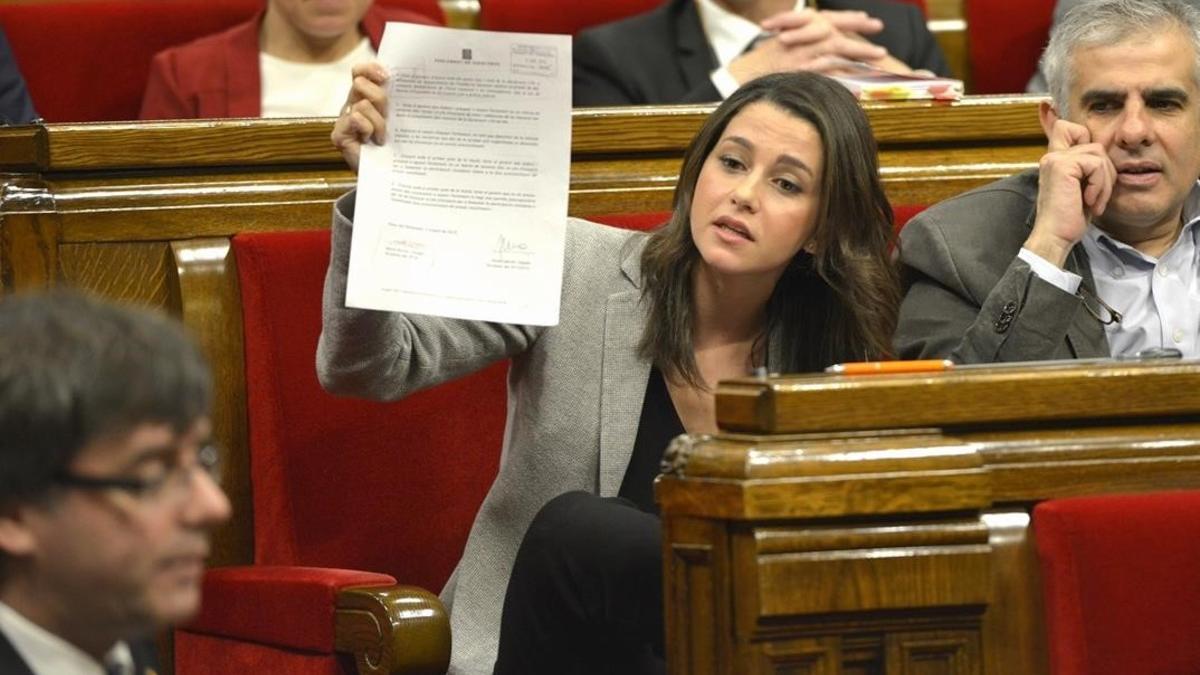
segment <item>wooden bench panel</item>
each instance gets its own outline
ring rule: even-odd
[[[817,650],[827,672],[935,672],[959,675],[989,673],[1048,674],[1038,568],[1032,549],[1029,514],[1037,502],[1058,496],[1200,488],[1200,399],[1172,393],[1200,388],[1200,366],[1193,363],[1133,364],[1090,364],[872,377],[804,376],[748,379],[722,384],[716,396],[722,434],[677,440],[667,454],[672,467],[656,486],[663,515],[669,665],[672,673],[685,673],[688,664],[709,663],[708,673],[779,673],[779,654],[792,654],[799,643]],[[855,401],[851,415],[825,414],[841,395]],[[704,550],[705,575],[694,575],[689,551]],[[942,420],[918,414],[927,409],[953,412]],[[1020,382],[1019,389],[999,385],[1005,378]],[[747,415],[749,399],[757,400],[758,410]],[[1085,381],[1104,383],[1104,387],[1079,387]]]

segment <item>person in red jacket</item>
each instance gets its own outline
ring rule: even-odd
[[[267,0],[265,10],[246,22],[221,32],[161,51],[153,59],[140,113],[140,119],[337,116],[345,100],[346,84],[353,64],[373,58],[387,21],[397,21],[437,25],[433,19],[413,11],[372,5],[372,0]]]

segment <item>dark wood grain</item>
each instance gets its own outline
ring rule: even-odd
[[[1200,366],[1188,362],[1137,364],[1110,362],[963,370],[938,374],[848,378],[831,375],[725,382],[717,392],[719,414],[729,429],[711,437],[682,437],[671,444],[668,471],[655,485],[663,515],[668,645],[696,644],[695,636],[733,626],[732,648],[688,651],[686,663],[713,661],[715,673],[774,673],[780,669],[778,657],[804,646],[790,663],[800,670],[827,667],[863,673],[1048,674],[1040,585],[1029,514],[1040,500],[1080,495],[1200,488]],[[707,545],[713,562],[699,587],[682,570],[694,565],[677,554],[680,546],[693,550]],[[700,592],[722,601],[699,603],[692,599]],[[688,672],[669,660],[672,674]]]

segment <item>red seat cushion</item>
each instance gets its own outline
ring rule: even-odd
[[[1072,498],[1045,502],[1035,507],[1033,523],[1042,571],[1051,669],[1057,675],[1127,675],[1131,673],[1200,673],[1200,569],[1200,491]]]
[[[256,565],[212,569],[206,573],[203,584],[203,605],[200,613],[185,629],[189,631],[252,641],[283,648],[329,654],[333,652],[334,609],[337,592],[344,588],[359,586],[392,586],[397,581],[389,575],[359,571],[321,568]]]

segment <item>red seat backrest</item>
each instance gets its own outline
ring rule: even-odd
[[[972,93],[983,94],[1016,93],[1024,92],[1027,84],[1035,71],[1048,38],[1055,0],[966,0],[964,9],[967,25],[968,53],[972,82]]]
[[[895,231],[898,235],[900,231],[908,221],[927,208],[927,205],[920,205],[902,204],[900,205],[893,205],[894,217],[894,225]]]
[[[388,573],[403,582],[439,591],[459,558],[475,513],[496,472],[506,411],[505,362],[471,375],[387,404],[330,396],[320,386],[315,375],[315,352],[321,325],[321,290],[329,255],[329,231],[238,234],[233,240],[243,301],[248,414],[254,513],[255,563],[333,567]]]
[[[137,118],[152,58],[156,52],[227,28],[252,16],[264,6],[264,0],[70,0],[61,2],[0,3],[0,23],[8,37],[38,113],[49,122],[67,122],[129,120]],[[378,0],[383,4],[411,8],[444,23],[444,17],[436,0]]]
[[[1123,675],[1131,673],[1197,673],[1200,664],[1200,554],[1200,491],[1072,498],[1043,502],[1034,509],[1033,524],[1041,566],[1051,670],[1056,675]]]
[[[627,214],[608,214],[589,216],[591,220],[601,223],[621,228],[647,231],[652,230],[666,222],[672,216],[670,211]],[[897,236],[906,223],[927,207],[926,205],[917,205],[903,204],[894,206],[894,226]]]
[[[671,215],[670,211],[635,213],[627,214],[608,214],[589,216],[588,220],[624,229],[647,231],[652,230],[667,222]]]
[[[241,287],[256,564],[331,567],[387,573],[404,583],[440,590],[460,556],[470,525],[496,472],[506,417],[507,363],[498,363],[476,373],[409,396],[391,404],[330,396],[320,386],[315,373],[315,353],[321,326],[321,296],[331,243],[328,230],[237,234],[232,240]],[[665,213],[610,216],[615,225],[641,230],[663,222]]]

